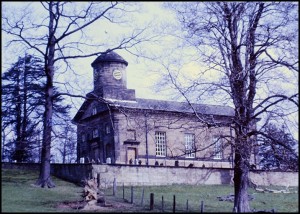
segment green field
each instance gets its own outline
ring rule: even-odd
[[[29,170],[14,170],[2,169],[2,212],[53,212],[57,211],[56,206],[58,202],[70,200],[77,200],[81,198],[81,194],[82,188],[70,183],[57,179],[53,176],[53,180],[58,188],[40,188],[33,186],[38,177],[38,172]]]
[[[14,170],[2,169],[2,212],[60,212],[64,211],[69,212],[79,212],[81,210],[59,209],[57,204],[67,201],[78,201],[82,200],[82,195],[83,188],[71,183],[52,177],[57,187],[52,189],[44,188],[46,189],[36,187],[33,185],[38,176],[38,172],[34,171]],[[150,193],[154,193],[154,211],[161,212],[162,204],[162,195],[164,198],[164,212],[172,212],[173,195],[176,195],[176,212],[186,212],[186,203],[188,199],[189,212],[200,212],[200,201],[204,201],[204,212],[232,212],[233,203],[228,201],[219,201],[216,196],[225,196],[233,193],[233,187],[229,185],[211,185],[207,186],[201,185],[197,186],[183,185],[170,185],[172,186],[144,187],[144,200],[142,205],[142,191],[143,187],[133,187],[133,196],[134,208],[118,210],[113,210],[116,212],[134,212],[149,212]],[[253,189],[249,189],[249,194],[255,198],[250,203],[252,209],[261,210],[268,210],[275,209],[275,212],[298,212],[299,208],[299,200],[298,193],[291,193],[287,194],[279,193],[258,193]],[[112,204],[115,202],[124,202],[123,197],[123,190],[122,186],[118,186],[116,196],[112,196],[112,188],[105,190],[106,197]],[[125,187],[124,192],[125,201],[131,202],[131,187]],[[283,189],[283,187],[267,187],[271,189]],[[298,191],[298,188],[290,188],[292,192]]]
[[[154,193],[155,211],[161,211],[162,205],[162,195],[164,198],[164,212],[172,212],[173,206],[173,195],[175,195],[176,207],[176,211],[181,212],[186,212],[187,206],[187,199],[188,201],[188,208],[189,212],[200,212],[200,202],[203,201],[204,205],[204,212],[232,212],[233,206],[233,202],[225,201],[219,201],[217,197],[220,196],[226,196],[233,193],[233,187],[229,185],[201,185],[197,186],[185,185],[170,185],[172,186],[148,187],[144,187],[144,192],[145,198],[143,209],[149,209],[150,197],[150,193]],[[277,212],[298,212],[299,209],[298,198],[298,188],[291,188],[289,189],[295,193],[283,194],[285,193],[258,193],[253,189],[249,189],[249,193],[254,199],[250,201],[251,210],[255,209],[256,211],[261,210],[271,211],[273,209]],[[141,205],[142,187],[134,187],[134,203]],[[125,197],[129,202],[131,199],[131,191],[128,186],[125,190]],[[123,192],[122,187],[118,187],[117,196],[119,198],[123,198]],[[275,189],[279,190],[286,189],[283,187],[267,187],[270,189]]]

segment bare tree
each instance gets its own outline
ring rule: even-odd
[[[57,140],[57,144],[56,149],[59,153],[62,159],[62,163],[74,163],[76,159],[76,153],[77,155],[76,148],[76,133],[74,129],[70,123],[69,125],[69,121],[66,121],[65,127],[63,129],[59,134],[58,132]]]
[[[99,30],[99,35],[102,35],[101,22],[106,21],[112,23],[118,22],[125,17],[130,8],[126,8],[126,3],[110,2],[56,2],[50,1],[48,2],[41,2],[39,6],[35,3],[31,3],[22,9],[22,13],[11,17],[12,11],[6,10],[2,17],[3,23],[2,30],[10,36],[9,45],[21,44],[43,57],[45,73],[47,78],[45,90],[45,110],[43,118],[43,138],[40,175],[36,183],[42,187],[55,187],[50,177],[50,157],[53,105],[53,100],[54,96],[53,89],[54,78],[62,61],[70,69],[69,60],[79,58],[95,56],[100,54],[109,52],[115,49],[127,49],[134,46],[142,41],[141,36],[145,29],[135,29],[127,36],[123,35],[118,42],[109,44],[109,47],[105,46],[103,40],[98,43],[96,43],[87,36],[88,29],[93,27]],[[40,18],[36,15],[32,15],[30,9],[38,11]],[[55,95],[57,96],[62,95],[63,93]]]
[[[263,133],[256,125],[259,120],[263,121],[266,114],[272,112],[282,119],[290,119],[290,115],[298,111],[298,83],[294,79],[298,73],[298,51],[297,47],[298,37],[298,18],[297,3],[283,2],[253,3],[217,2],[209,3],[190,2],[186,3],[168,3],[167,7],[174,10],[181,26],[180,34],[176,34],[174,28],[171,34],[184,41],[183,46],[193,50],[194,54],[189,59],[198,62],[202,66],[187,85],[187,80],[174,64],[164,64],[166,72],[167,81],[171,82],[173,86],[193,107],[190,101],[192,95],[197,100],[203,101],[209,97],[213,97],[222,103],[226,103],[233,106],[235,110],[234,120],[228,123],[234,130],[234,181],[235,197],[233,210],[237,212],[250,212],[248,197],[248,188],[251,153],[256,145],[255,137],[262,135],[272,140],[272,136]],[[199,120],[208,126],[216,126],[216,124],[195,111]],[[281,143],[273,139],[272,143]]]

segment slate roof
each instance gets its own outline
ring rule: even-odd
[[[191,106],[186,102],[169,101],[163,100],[146,99],[136,98],[137,102],[127,101],[115,101],[114,103],[121,106],[121,107],[128,108],[138,109],[155,110],[162,111],[175,112],[194,113],[194,112]],[[197,113],[199,113],[209,115],[231,116],[234,116],[234,109],[230,107],[226,106],[213,105],[197,104],[192,104],[193,107]]]
[[[93,66],[99,63],[108,62],[117,62],[125,64],[127,67],[128,63],[128,62],[115,52],[113,51],[109,52],[105,54],[102,54],[98,57],[91,63],[92,67],[95,67]]]
[[[151,110],[171,112],[184,113],[195,113],[191,107],[188,103],[184,102],[171,101],[161,100],[148,99],[136,98],[136,101],[114,100],[107,100],[112,103],[110,105],[112,106],[131,109],[138,109]],[[233,108],[226,106],[213,105],[197,104],[191,104],[197,113],[208,115],[213,115],[233,117],[235,114]],[[87,108],[91,100],[86,100],[83,104],[75,116],[73,120],[75,122],[79,120]]]

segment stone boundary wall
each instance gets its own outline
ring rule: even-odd
[[[2,162],[1,164],[1,168],[8,169],[13,169],[30,170],[39,170],[40,168],[40,164],[38,163],[18,163],[6,162]]]
[[[85,179],[91,177],[92,173],[92,165],[90,164],[51,164],[51,175],[53,175],[64,180],[79,184],[80,183]],[[40,168],[40,164],[38,163],[18,163],[2,162],[1,167],[5,169],[10,169],[31,170],[39,170]]]
[[[150,167],[142,166],[120,165],[101,165],[92,165],[93,169],[93,175],[96,179],[97,174],[100,174],[100,181],[101,185],[111,186],[115,177],[117,182],[117,183],[127,185],[137,185],[141,186],[152,185],[161,185],[184,184],[196,185],[203,184],[211,185],[226,184],[233,184],[233,169],[225,168],[196,168],[165,166],[166,167],[154,166],[148,166]],[[272,185],[277,186],[298,186],[299,176],[298,172],[288,172],[270,171],[254,170],[250,172],[250,180],[255,184],[259,186],[268,186]]]
[[[86,179],[91,177],[92,173],[92,165],[90,164],[51,164],[51,174],[59,178],[69,181],[79,184],[80,184]]]
[[[100,185],[111,186],[115,177],[119,186],[123,184],[127,186],[134,185],[161,185],[184,184],[196,185],[203,184],[211,185],[216,184],[233,184],[233,169],[225,168],[200,168],[194,167],[190,168],[186,167],[162,166],[157,166],[123,165],[116,164],[112,165],[108,164],[51,164],[51,174],[55,176],[75,183],[79,183],[85,179],[93,177],[100,179]],[[253,183],[259,186],[267,186],[271,185],[276,186],[299,186],[299,172],[293,172],[268,171],[256,170],[250,171],[250,178]],[[2,163],[2,168],[39,170],[40,164],[34,163]]]

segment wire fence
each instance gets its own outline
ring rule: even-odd
[[[113,184],[106,188],[106,195],[110,195],[120,199],[124,199],[124,202],[130,203],[140,207],[145,210],[150,210],[162,212],[205,212],[205,205],[203,200],[197,200],[199,201],[198,205],[195,205],[195,200],[189,199],[190,198],[183,199],[182,195],[178,194],[162,193],[156,193],[153,187],[149,186],[125,186],[124,183],[118,183],[114,180]],[[193,203],[190,202],[193,201]]]
[[[190,194],[184,189],[184,185],[179,189],[174,188],[174,190],[170,191],[174,187],[166,186],[127,186],[122,183],[118,182],[115,178],[113,181],[105,183],[105,194],[112,196],[125,202],[133,204],[141,208],[141,210],[157,212],[167,212],[172,213],[179,212],[183,213],[192,212],[202,213],[207,212],[211,212],[215,209],[221,208],[224,206],[217,205],[218,201],[211,201],[211,199],[205,198],[199,194]],[[269,210],[252,210],[255,212],[274,213],[275,209]],[[224,208],[223,212],[231,212],[235,213],[237,210],[230,210]],[[229,205],[230,208],[233,204]],[[222,205],[226,206],[225,204]]]

